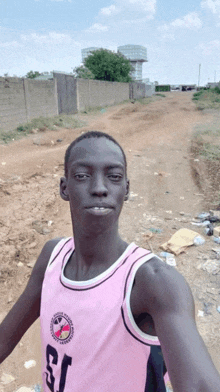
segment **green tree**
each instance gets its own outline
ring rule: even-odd
[[[37,71],[32,71],[32,70],[28,72],[25,76],[27,78],[33,79],[41,75],[42,74]]]
[[[94,79],[94,76],[90,70],[83,65],[82,64],[81,66],[74,68],[73,72],[75,77],[77,78],[90,79]]]
[[[92,54],[87,57],[85,61],[85,67],[89,69],[92,73],[94,75],[94,79],[99,80],[111,81],[122,82],[128,82],[132,81],[130,74],[133,68],[129,60],[120,53],[115,53],[109,50],[103,49],[99,49],[92,52]]]

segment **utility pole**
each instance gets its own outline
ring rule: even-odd
[[[216,83],[216,69],[214,72],[214,83]]]
[[[198,82],[198,88],[199,90],[200,80],[200,74],[201,64],[199,64],[199,69]]]

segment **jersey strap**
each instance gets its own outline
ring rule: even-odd
[[[66,248],[67,253],[71,250],[70,243],[72,241],[72,237],[67,237],[69,238],[64,238],[59,241],[54,248],[52,252],[48,263],[47,268],[50,268],[53,263],[57,260],[58,256],[62,253],[65,255],[66,254],[65,250]]]

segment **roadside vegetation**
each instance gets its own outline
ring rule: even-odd
[[[8,143],[14,140],[17,140],[32,133],[44,132],[47,130],[52,130],[56,131],[60,128],[78,128],[84,126],[85,124],[84,122],[79,120],[76,115],[58,115],[60,116],[48,117],[41,117],[34,119],[27,123],[19,125],[16,129],[10,130],[0,130],[0,140],[5,143]]]
[[[198,126],[193,135],[191,146],[192,158],[192,171],[198,185],[203,192],[206,200],[210,208],[214,207],[220,209],[220,87],[216,87],[213,89],[201,90],[195,93],[192,98],[196,105],[198,110],[203,110],[213,115],[213,121],[208,124]]]
[[[218,87],[216,87],[212,89],[202,89],[193,94],[193,100],[196,104],[198,110],[211,109],[216,109],[220,110],[220,88]]]
[[[52,130],[57,131],[61,128],[77,128],[85,126],[87,122],[87,115],[92,115],[100,113],[100,115],[105,113],[108,110],[109,106],[105,106],[101,107],[87,108],[85,110],[77,114],[69,115],[64,114],[62,115],[51,117],[42,117],[36,118],[25,124],[21,124],[16,128],[12,130],[0,130],[0,142],[4,143],[8,143],[12,141],[17,140],[28,135],[46,131],[47,130]],[[138,102],[144,105],[151,103],[164,98],[167,95],[159,93],[148,97],[135,100],[128,100],[123,102],[122,104],[129,103],[135,104],[134,103]]]

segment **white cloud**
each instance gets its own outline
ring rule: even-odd
[[[50,0],[48,1],[55,2],[67,2],[72,3],[72,0]],[[42,0],[33,0],[36,2],[40,2]]]
[[[214,14],[218,14],[220,17],[220,0],[202,0],[201,5],[201,6],[203,9],[207,9],[211,11]]]
[[[60,33],[52,32],[47,33],[49,34],[42,35],[44,34],[33,33],[26,35],[22,34],[21,36],[21,40],[25,42],[32,42],[36,44],[54,44],[52,45],[60,44],[64,44],[70,43],[72,42],[72,38],[69,35]]]
[[[202,23],[200,19],[196,13],[194,12],[193,12],[186,15],[181,19],[177,19],[172,22],[171,23],[170,25],[174,27],[180,28],[197,29],[201,28],[202,27]]]
[[[90,28],[86,30],[86,32],[93,33],[100,32],[104,32],[108,31],[108,26],[100,24],[101,23],[97,23],[93,24]]]
[[[8,42],[0,43],[0,47],[4,48],[8,48],[12,47],[15,48],[21,46],[22,46],[19,42],[15,41],[10,41],[12,42]]]
[[[156,10],[156,0],[129,0],[130,5],[131,4],[133,4],[138,8],[139,8],[148,13],[152,16],[155,14]]]
[[[123,21],[129,20],[133,20],[136,18],[144,17],[146,22],[147,19],[153,19],[154,16],[156,12],[156,1],[158,0],[115,0],[114,4],[110,5],[109,7],[105,7],[100,10],[99,15],[106,17],[110,17],[119,14],[119,20],[120,24]]]
[[[210,55],[216,52],[216,55],[218,55],[220,47],[220,40],[212,40],[212,41],[205,43],[201,43],[199,46],[199,47],[204,55]]]
[[[186,15],[182,18],[178,18],[168,24],[164,24],[164,25],[158,27],[158,32],[159,30],[162,34],[162,39],[169,40],[173,40],[176,38],[175,37],[174,33],[176,29],[181,29],[196,30],[201,28],[202,26],[202,22],[198,16],[197,13],[193,12]]]
[[[110,16],[115,14],[119,12],[121,10],[118,8],[113,4],[108,7],[105,7],[100,10],[100,13],[105,16]]]

